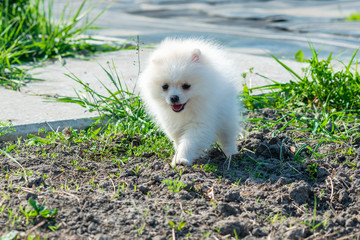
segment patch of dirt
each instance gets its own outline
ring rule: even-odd
[[[209,150],[193,167],[180,166],[175,170],[170,167],[170,159],[163,160],[150,153],[145,153],[143,157],[132,157],[125,163],[115,163],[109,159],[99,162],[91,159],[83,160],[84,152],[89,149],[90,144],[59,144],[35,147],[23,146],[18,155],[10,152],[25,169],[33,174],[25,179],[19,166],[4,155],[0,155],[0,194],[0,236],[15,230],[20,238],[30,233],[51,239],[216,239],[360,239],[360,141],[355,141],[347,146],[336,143],[323,143],[317,151],[324,155],[334,153],[316,160],[309,157],[313,154],[290,139],[304,138],[305,133],[285,130],[274,136],[274,130],[253,131],[251,123],[248,123],[249,134],[238,142],[239,154],[234,156],[230,164],[218,149]],[[19,207],[30,211],[28,199],[33,199],[51,209],[57,208],[58,212],[53,219],[38,216],[30,218],[28,224]],[[164,180],[177,180],[182,182],[183,187],[173,192],[164,184]],[[273,118],[277,112],[265,110],[250,117]],[[303,141],[314,148],[318,142]],[[352,149],[351,154],[344,152],[350,145]],[[37,154],[40,150],[49,154],[45,155]],[[49,156],[53,153],[58,155],[54,158]],[[51,225],[59,228],[51,230]]]

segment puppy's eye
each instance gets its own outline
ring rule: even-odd
[[[164,84],[162,87],[162,88],[165,92],[169,87],[169,85],[168,84]]]
[[[190,88],[192,86],[188,84],[183,84],[182,87],[185,91],[186,90]]]

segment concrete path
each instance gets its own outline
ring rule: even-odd
[[[287,64],[299,73],[304,65],[291,60],[297,50],[302,49],[309,58],[308,40],[312,42],[317,49],[321,49],[325,58],[330,52],[343,53],[340,59],[347,60],[354,50],[360,46],[360,22],[344,22],[343,18],[360,9],[360,1],[290,1],[286,0],[266,1],[167,1],[108,1],[92,0],[92,4],[96,6],[92,13],[92,17],[111,4],[94,25],[105,28],[89,33],[109,37],[128,39],[139,34],[141,45],[140,52],[133,50],[120,51],[95,55],[88,61],[76,59],[66,59],[62,64],[56,60],[30,72],[45,81],[29,83],[18,92],[0,88],[0,121],[11,122],[20,129],[16,134],[22,134],[35,131],[26,129],[53,125],[49,129],[60,129],[66,126],[74,126],[74,122],[69,120],[80,119],[76,127],[85,127],[90,123],[81,119],[97,116],[97,113],[90,113],[77,105],[50,101],[46,97],[55,96],[75,96],[74,90],[79,88],[75,81],[65,75],[72,73],[80,79],[87,82],[98,91],[104,91],[99,80],[109,86],[109,80],[101,67],[108,68],[108,64],[113,62],[123,81],[131,88],[135,85],[139,72],[145,64],[152,49],[143,47],[147,45],[155,45],[167,36],[200,36],[213,38],[223,43],[239,66],[239,72],[249,72],[249,68],[254,68],[254,72],[262,74],[280,82],[287,82],[291,77],[282,67],[269,57],[269,53],[285,60]],[[267,84],[270,82],[254,74],[249,74],[245,82],[251,87]],[[59,0],[55,3],[54,14],[60,14],[61,10],[68,0]],[[82,1],[72,0],[69,9],[75,9]]]

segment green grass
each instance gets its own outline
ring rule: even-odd
[[[56,159],[56,154],[50,155],[46,152],[48,147],[54,147],[59,143],[68,145],[77,144],[85,144],[89,145],[85,151],[84,159],[92,158],[92,160],[101,161],[104,159],[112,159],[114,163],[123,164],[127,162],[131,156],[140,157],[144,155],[154,155],[166,159],[170,157],[173,151],[171,142],[150,120],[146,113],[143,105],[138,96],[131,91],[121,82],[120,78],[113,65],[108,65],[109,69],[103,69],[111,81],[113,90],[102,84],[107,91],[108,96],[100,94],[93,89],[87,84],[72,74],[67,75],[83,87],[83,90],[76,92],[78,97],[62,97],[59,101],[71,103],[77,103],[91,111],[97,111],[101,117],[100,119],[87,129],[78,131],[71,128],[64,132],[46,132],[40,128],[38,135],[29,135],[26,144],[30,146],[37,146],[42,147],[37,151],[38,157]],[[18,153],[16,144],[11,144],[6,147],[0,153],[6,155]],[[0,125],[0,134],[6,134],[9,130],[5,124]],[[140,169],[136,169],[137,174]]]
[[[325,219],[323,221],[319,222],[316,220],[317,206],[317,199],[315,195],[314,197],[314,205],[313,216],[311,221],[302,222],[299,224],[302,224],[308,226],[311,231],[315,231],[317,228],[322,227],[325,229],[327,225],[328,219],[329,218],[325,216]]]
[[[345,20],[350,21],[360,21],[360,12],[358,12],[350,14],[350,16],[346,17]]]
[[[99,80],[101,84],[107,92],[107,95],[101,94],[94,89],[87,83],[78,78],[73,74],[69,74],[68,76],[78,83],[82,87],[82,91],[76,91],[76,97],[63,97],[57,100],[61,102],[76,103],[86,108],[91,112],[97,112],[104,119],[111,121],[117,121],[122,127],[124,132],[134,136],[137,133],[143,135],[155,135],[159,136],[164,134],[159,133],[154,125],[146,114],[145,109],[138,95],[137,95],[122,82],[118,73],[113,63],[106,69],[102,67],[111,82],[112,89]]]
[[[41,147],[37,152],[39,158],[51,158],[56,159],[56,154],[50,155],[47,152],[47,148],[55,147],[58,143],[69,145],[84,144],[89,146],[84,151],[84,161],[89,159],[97,161],[101,161],[105,159],[111,159],[115,163],[124,164],[133,156],[140,157],[145,154],[155,155],[165,159],[170,157],[172,153],[171,144],[168,139],[164,137],[148,136],[140,136],[138,132],[133,135],[124,131],[124,126],[127,123],[120,121],[116,123],[110,123],[102,127],[98,126],[97,123],[85,130],[77,130],[69,129],[69,133],[67,136],[62,132],[47,132],[45,137],[41,137],[36,135],[29,135],[25,143],[29,146],[36,146]],[[7,152],[1,150],[0,152],[7,155],[11,152],[16,153],[17,149],[16,146],[11,145],[11,149]],[[141,169],[135,169],[137,174]]]
[[[272,80],[273,84],[261,87],[251,89],[245,88],[245,96],[248,96],[245,100],[247,107],[251,109],[269,107],[277,109],[300,109],[298,108],[309,109],[314,107],[330,111],[334,109],[337,111],[343,111],[360,110],[360,76],[358,70],[358,62],[354,61],[359,49],[354,52],[349,63],[345,64],[341,62],[343,69],[335,71],[332,64],[332,53],[325,60],[320,60],[318,56],[320,54],[310,45],[312,56],[310,60],[301,60],[310,64],[304,71],[303,77],[274,56],[271,56],[295,78],[286,83],[282,84]],[[270,90],[273,92],[258,96],[250,96],[253,90]]]
[[[57,213],[57,208],[53,209],[49,209],[44,205],[44,201],[42,204],[40,204],[36,201],[30,198],[28,202],[32,209],[29,210],[23,209],[20,205],[21,211],[25,217],[26,217],[27,221],[31,218],[36,218],[34,217],[40,216],[45,219],[50,219],[50,220],[54,219]]]
[[[130,156],[141,156],[145,153],[156,153],[159,157],[166,158],[171,156],[172,150],[170,141],[154,124],[146,113],[145,109],[138,95],[133,92],[133,89],[129,89],[121,80],[118,73],[115,69],[114,63],[106,68],[102,67],[111,82],[111,87],[106,85],[100,81],[102,85],[107,92],[107,95],[99,93],[88,84],[78,78],[73,74],[67,75],[82,86],[82,91],[76,91],[76,97],[61,97],[58,101],[70,103],[76,103],[86,108],[91,112],[98,112],[101,119],[108,124],[109,133],[121,134],[124,137],[120,139],[120,146],[127,149],[126,153]]]
[[[187,223],[181,220],[179,221],[178,225],[174,222],[170,220],[168,220],[168,221],[170,228],[172,228],[178,231],[181,231],[185,226],[186,224]]]
[[[22,64],[28,62],[40,63],[47,59],[55,57],[80,57],[93,52],[99,51],[114,50],[122,46],[115,47],[104,45],[87,44],[87,40],[93,39],[85,35],[89,29],[97,29],[92,25],[103,12],[101,12],[93,17],[89,18],[94,8],[86,7],[87,0],[84,0],[78,9],[73,13],[69,7],[65,6],[59,19],[54,19],[53,12],[54,3],[53,0],[2,0],[0,3],[0,86],[12,89],[17,91],[26,81],[33,80],[38,80],[33,78],[27,73],[27,69]]]
[[[173,180],[169,179],[166,179],[161,182],[164,184],[165,184],[171,193],[176,193],[180,191],[188,185],[182,183],[179,179],[180,178],[177,178]]]
[[[307,63],[309,66],[304,69],[302,74],[297,73],[273,55],[274,60],[287,70],[294,77],[287,83],[282,84],[272,80],[273,84],[261,87],[250,89],[244,87],[245,95],[244,93],[246,108],[253,109],[272,108],[278,110],[280,116],[277,120],[271,121],[265,121],[262,119],[249,119],[249,121],[258,123],[260,128],[277,129],[273,132],[273,136],[289,129],[294,132],[301,132],[308,135],[303,139],[293,139],[298,141],[305,140],[312,140],[316,141],[320,144],[327,141],[350,144],[353,138],[359,138],[358,128],[360,124],[360,76],[358,70],[358,63],[356,57],[358,50],[354,51],[350,61],[346,64],[340,61],[342,68],[336,71],[333,65],[332,53],[327,58],[320,60],[318,52],[310,45],[312,53],[312,58],[307,60],[302,59],[303,54],[297,53],[297,59]],[[267,93],[260,95],[251,95],[254,90],[261,90]]]
[[[0,119],[0,137],[5,135],[14,131],[14,129],[11,123],[2,122]]]

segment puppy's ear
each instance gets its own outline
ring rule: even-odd
[[[200,59],[201,51],[198,49],[194,49],[192,53],[192,59],[191,57],[192,62],[199,63],[200,63]]]

